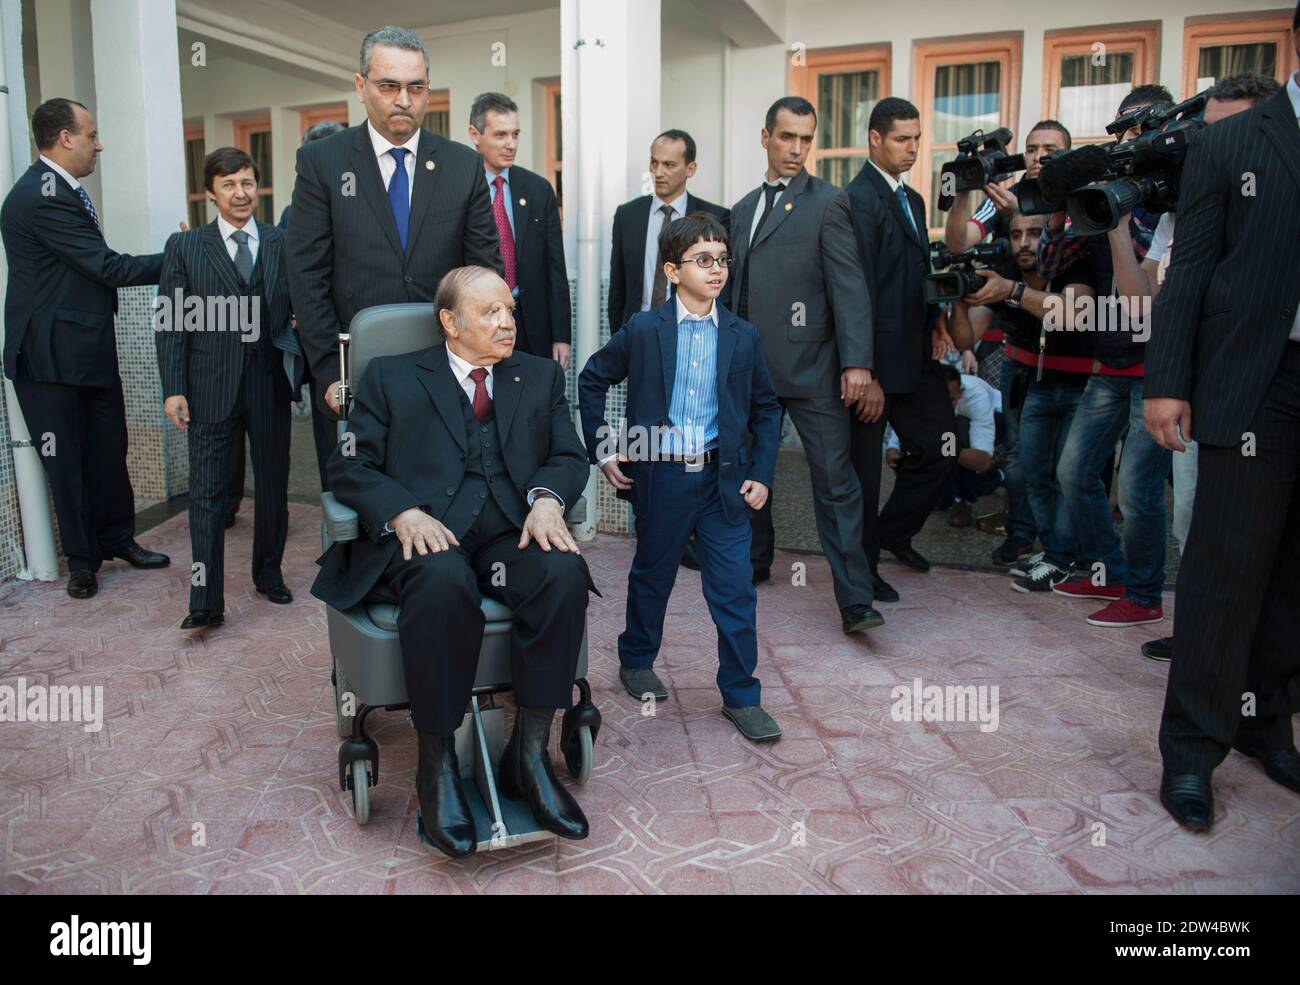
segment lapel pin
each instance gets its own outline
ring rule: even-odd
[[[520,377],[517,376],[513,378],[515,382],[521,382]]]
[[[435,168],[435,162],[431,160],[427,160],[425,164],[426,170],[433,171]]]
[[[790,203],[786,203],[785,205],[785,209],[787,212],[792,210],[794,204]]]
[[[519,202],[520,206],[526,206],[527,202],[526,198],[520,198]]]

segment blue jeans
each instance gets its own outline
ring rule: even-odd
[[[1084,391],[1084,385],[1058,384],[1030,384],[1021,410],[1020,431],[1020,447],[1023,453],[1024,477],[1027,496],[1044,550],[1044,559],[1062,569],[1068,570],[1071,565],[1081,560],[1079,544],[1067,505],[1057,480],[1057,470],[1076,411]]]
[[[1092,376],[1078,405],[1058,466],[1058,478],[1083,558],[1101,562],[1106,585],[1125,585],[1128,600],[1146,607],[1159,606],[1165,575],[1166,520],[1165,483],[1171,467],[1171,452],[1158,446],[1148,435],[1143,424],[1142,379],[1133,377]],[[1127,436],[1119,471],[1119,504],[1124,520],[1123,550],[1113,524],[1101,470],[1126,428]]]
[[[1002,371],[1002,410],[1005,432],[1003,438],[1005,457],[1003,472],[1008,505],[1004,521],[1008,535],[1033,543],[1036,535],[1044,529],[1040,526],[1035,530],[1035,521],[1027,496],[1019,444],[1020,425],[1022,410],[1015,402],[1014,382],[1025,367],[1004,355]]]

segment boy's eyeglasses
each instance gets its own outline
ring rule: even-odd
[[[423,96],[428,92],[429,86],[425,83],[413,83],[404,85],[393,81],[377,81],[366,78],[383,96],[390,98],[396,97],[404,88],[413,100]]]
[[[733,258],[727,254],[715,256],[708,254],[699,254],[691,257],[684,257],[678,261],[679,265],[693,262],[702,269],[708,270],[716,263],[723,268],[732,266]]]

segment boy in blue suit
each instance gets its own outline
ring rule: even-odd
[[[631,500],[636,516],[637,549],[629,577],[626,628],[619,638],[620,678],[629,694],[666,700],[668,692],[652,669],[662,638],[665,612],[683,550],[693,531],[696,537],[704,596],[718,631],[719,667],[717,677],[726,715],[751,742],[779,739],[780,727],[762,708],[757,677],[756,596],[749,557],[751,512],[762,507],[769,495],[778,449],[781,412],[763,357],[758,329],[716,303],[729,274],[728,230],[709,213],[694,213],[668,224],[659,238],[660,261],[677,294],[662,306],[635,314],[588,362],[579,377],[579,406],[588,453],[623,499]],[[605,417],[606,392],[627,379],[627,426],[611,428]]]

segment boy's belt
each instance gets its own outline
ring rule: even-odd
[[[699,466],[712,463],[718,460],[719,454],[718,449],[712,449],[693,455],[660,455],[656,461]]]
[[[1042,364],[1045,369],[1079,374],[1126,377],[1142,377],[1144,373],[1144,364],[1140,362],[1128,367],[1120,368],[1110,367],[1093,358],[1078,356],[1068,356],[1044,354]],[[1030,367],[1038,367],[1038,355],[1018,347],[1008,342],[1004,346],[1004,353],[1017,362]]]

